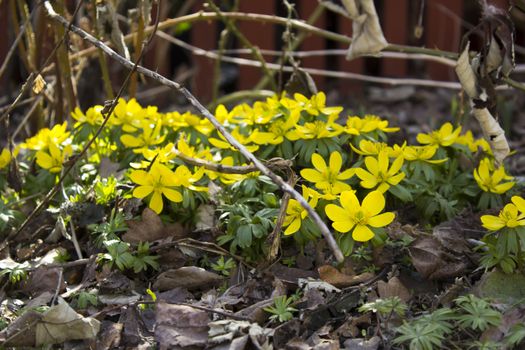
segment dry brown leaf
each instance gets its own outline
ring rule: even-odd
[[[218,285],[223,281],[223,277],[199,267],[193,266],[188,266],[170,270],[164,272],[159,275],[153,286],[154,290],[166,291],[177,287],[184,288],[191,290],[206,288],[211,288]]]
[[[130,243],[149,242],[164,239],[171,237],[178,239],[183,238],[185,234],[184,228],[181,224],[177,223],[166,225],[162,222],[159,216],[152,210],[148,208],[145,208],[142,214],[142,220],[131,220],[125,221],[129,228],[127,232],[122,236],[123,241]]]
[[[44,313],[41,320],[35,325],[35,344],[38,346],[49,344],[58,344],[70,340],[92,339],[97,335],[100,328],[100,321],[94,318],[88,317],[84,317],[79,314],[62,299],[60,298],[58,304],[51,307]]]
[[[172,349],[182,347],[196,347],[200,348],[206,346],[208,341],[208,325],[210,320],[206,311],[196,309],[189,306],[179,305],[171,305],[160,301],[156,306],[156,316],[157,324],[155,328],[155,339],[159,344],[159,349]]]
[[[380,298],[387,298],[396,296],[400,298],[403,302],[407,303],[410,299],[411,295],[410,291],[406,288],[398,277],[393,277],[387,282],[382,281],[378,281],[377,290],[378,288],[378,293]]]
[[[343,4],[353,21],[352,26],[352,41],[347,54],[347,59],[350,60],[360,56],[377,54],[388,45],[381,28],[373,0],[343,0]]]
[[[358,275],[351,276],[340,272],[334,267],[329,265],[325,265],[318,268],[319,275],[322,280],[338,288],[343,288],[355,285],[362,283],[371,279],[375,276],[373,273],[365,273]]]
[[[448,279],[462,275],[466,272],[468,265],[465,261],[462,260],[462,257],[456,256],[447,251],[439,241],[433,237],[422,237],[413,242],[409,249],[410,255],[412,259],[412,263],[416,269],[424,278],[432,280]]]

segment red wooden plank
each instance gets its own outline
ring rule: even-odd
[[[394,1],[384,1],[384,12],[382,18],[384,18],[382,25],[385,37],[389,43],[402,44],[408,44],[408,10],[408,0],[398,0]],[[403,77],[407,75],[407,61],[398,59],[381,59],[381,70],[383,75],[393,77]]]
[[[192,59],[193,67],[196,71],[192,80],[192,89],[195,95],[203,102],[210,102],[212,95],[213,83],[212,79],[214,72],[214,61],[203,56],[193,55]],[[191,29],[191,38],[192,44],[206,50],[215,49],[217,48],[217,26],[215,21],[209,22],[199,21],[193,23]],[[198,11],[202,10],[202,1],[199,1],[197,5],[194,6],[194,11]]]
[[[460,20],[463,13],[463,2],[456,0],[427,0],[425,28],[426,36],[426,46],[430,48],[437,48],[442,50],[458,52],[462,33]],[[456,76],[453,68],[440,64],[432,62],[427,62],[427,71],[432,79],[443,80],[455,80]],[[457,18],[450,15],[447,10],[457,15]],[[447,8],[444,11],[442,7]]]
[[[262,49],[275,49],[275,27],[271,24],[260,23],[252,21],[240,21],[237,24],[240,31],[245,35],[252,45],[256,46]],[[262,77],[262,68],[243,66],[239,66],[239,72],[238,89],[242,90],[251,89]],[[249,0],[242,0],[239,5],[239,10],[243,12],[269,14],[274,14],[276,10],[274,1],[268,0],[261,0],[257,1]],[[254,59],[252,55],[244,55],[245,58]],[[239,47],[243,44],[238,43]]]
[[[326,47],[326,43],[325,39],[317,35],[309,34],[305,39],[300,49],[307,51],[312,50],[324,50]],[[321,69],[326,69],[327,65],[326,64],[325,56],[314,56],[310,57],[301,58],[302,67]],[[299,4],[299,17],[304,20],[308,19],[319,5],[319,3],[315,1],[301,1]],[[313,25],[317,26],[319,28],[326,28],[326,17],[324,12]],[[319,90],[323,90],[324,88],[325,79],[320,76],[313,76],[314,79]]]

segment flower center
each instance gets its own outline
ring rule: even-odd
[[[361,210],[359,210],[359,211],[355,213],[354,220],[356,225],[367,225],[368,223],[368,215]]]

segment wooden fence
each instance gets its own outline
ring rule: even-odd
[[[414,36],[414,29],[418,21],[421,0],[375,0],[376,5],[386,38],[391,43],[437,48],[449,51],[457,51],[462,36],[468,23],[477,23],[480,15],[477,0],[427,0],[423,18],[424,33],[419,39]],[[455,80],[455,75],[452,69],[438,63],[388,58],[362,58],[347,62],[344,55],[332,56],[325,56],[306,57],[301,59],[302,66],[316,69],[356,73],[388,77],[416,77],[440,80]],[[282,41],[280,38],[283,28],[273,24],[242,20],[236,22],[241,32],[256,46],[262,49],[281,50]],[[214,72],[214,60],[202,56],[189,54],[189,65],[193,68],[192,89],[204,102],[210,101],[212,90],[212,80]],[[205,50],[216,50],[221,29],[225,26],[219,21],[199,21],[193,23],[186,41]],[[159,45],[149,53],[145,61],[146,66],[157,69],[161,74],[172,74],[174,65],[181,61],[172,51],[167,50],[164,42],[164,49]],[[281,0],[241,0],[239,12],[285,15]],[[326,10],[313,25],[335,32],[351,36],[352,24],[350,20]],[[253,67],[239,66],[234,73],[234,90],[251,89],[261,78],[261,69]],[[306,50],[347,49],[347,45],[327,40],[315,35],[308,35],[299,49]],[[361,83],[348,79],[337,79],[314,75],[318,87],[322,89],[333,87],[350,91],[362,87]],[[300,19],[307,19],[315,10],[318,5],[318,0],[294,0]],[[8,4],[10,0],[0,1],[0,32],[5,33],[12,29],[8,13]],[[0,40],[0,62],[2,62],[14,38],[13,33]],[[489,0],[492,4],[504,8],[508,6],[508,0]],[[202,10],[203,0],[197,0],[193,6],[194,11]],[[0,82],[0,93],[5,92],[6,76]],[[271,62],[277,59],[270,56],[266,59]],[[238,57],[251,58],[249,54]]]

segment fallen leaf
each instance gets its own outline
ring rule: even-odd
[[[21,290],[22,292],[32,296],[46,292],[59,293],[65,291],[66,287],[65,281],[64,281],[62,268],[49,268],[42,266],[29,274],[29,278],[21,283]]]
[[[183,238],[185,231],[181,224],[177,223],[165,225],[157,214],[152,210],[146,207],[142,213],[142,220],[131,220],[125,221],[129,228],[127,232],[122,236],[123,241],[130,243],[150,242],[167,238],[172,237],[176,239]]]
[[[345,350],[376,350],[378,349],[381,342],[380,338],[377,336],[373,336],[373,337],[367,340],[367,339],[358,338],[354,339],[348,339],[344,342]]]
[[[208,340],[208,325],[210,321],[207,312],[182,305],[173,305],[162,302],[156,304],[156,313],[157,325],[155,329],[155,339],[159,344],[159,349],[172,349],[176,347],[206,347]]]
[[[378,281],[377,287],[379,296],[381,298],[387,298],[396,296],[400,298],[403,302],[407,303],[410,299],[411,294],[409,290],[406,288],[398,277],[392,277],[388,282]]]
[[[78,313],[66,303],[63,299],[59,298],[58,304],[51,307],[43,314],[41,320],[36,323],[35,334],[35,345],[38,346],[50,344],[58,344],[70,340],[92,339],[97,336],[100,328],[100,321],[94,318],[88,317],[84,317]]]
[[[166,271],[160,274],[153,285],[153,288],[160,291],[164,291],[176,288],[177,287],[192,290],[204,288],[210,288],[219,284],[223,281],[223,277],[199,267],[193,266],[186,266],[188,267],[183,267]]]
[[[421,237],[414,241],[409,248],[409,253],[412,259],[412,263],[416,269],[424,278],[432,280],[446,279],[464,275],[469,265],[464,259],[464,256],[457,256],[446,250],[440,242],[435,237]]]
[[[365,273],[358,275],[351,276],[344,274],[339,271],[334,267],[329,265],[325,265],[318,268],[318,271],[321,279],[327,282],[336,287],[340,288],[344,288],[362,283],[371,279],[375,276],[373,273]]]
[[[100,333],[97,338],[96,350],[107,350],[117,348],[120,346],[121,337],[121,333],[123,328],[123,323],[116,323],[109,321],[102,321]]]

